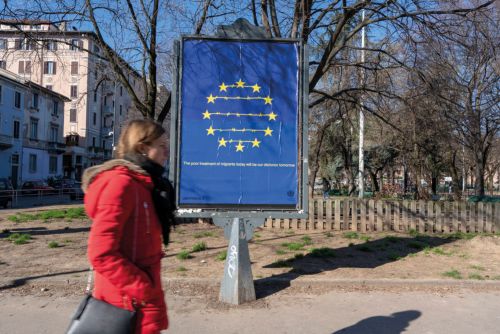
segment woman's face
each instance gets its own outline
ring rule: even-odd
[[[168,158],[169,154],[169,148],[167,135],[163,133],[163,135],[155,140],[149,145],[146,146],[146,156],[151,160],[162,166],[164,166]]]

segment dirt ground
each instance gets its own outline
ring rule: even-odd
[[[500,281],[500,235],[457,236],[453,237],[388,233],[362,234],[328,231],[295,232],[290,230],[273,230],[259,228],[249,244],[253,275],[257,284],[265,284],[269,278],[292,281],[304,277],[321,280],[375,280],[380,279],[415,280],[449,280]],[[87,274],[86,244],[91,222],[87,219],[65,219],[39,220],[17,223],[8,220],[10,213],[0,212],[0,281],[0,290],[22,288],[25,282],[42,279],[85,281]],[[166,256],[163,260],[163,278],[180,281],[184,278],[221,280],[224,263],[223,256],[227,246],[222,229],[206,223],[191,223],[178,225],[171,235],[172,242],[166,250]],[[8,237],[14,233],[28,233],[32,238],[24,244],[16,244]],[[199,249],[205,245],[207,249],[196,252],[191,251],[197,244]]]

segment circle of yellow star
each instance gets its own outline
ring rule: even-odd
[[[274,114],[274,112],[270,112],[272,113],[268,114],[269,120],[276,120],[277,114]]]
[[[268,126],[267,129],[264,130],[265,134],[265,136],[272,136],[273,129],[272,131]]]
[[[226,145],[227,141],[223,138],[222,138],[218,141],[219,143],[219,147],[223,146],[226,147]]]
[[[216,96],[215,98],[211,93],[210,96],[207,97],[207,103],[215,103]]]
[[[272,104],[272,100],[274,99],[270,98],[270,96],[266,96],[268,97],[263,98],[265,102],[265,104]]]
[[[259,147],[260,141],[256,140],[258,139],[256,137],[252,142],[252,147]]]
[[[211,115],[208,111],[207,109],[203,114],[203,119],[210,119],[210,115]]]
[[[215,128],[214,130],[212,126],[209,126],[211,127],[207,129],[207,135],[214,135],[214,134]]]
[[[240,151],[243,152],[243,148],[246,146],[242,145],[242,144],[241,140],[236,147],[236,152]]]
[[[221,93],[222,91],[227,92],[227,87],[228,87],[224,82],[220,85],[219,86]]]
[[[253,92],[260,92],[261,87],[257,84],[256,84],[252,86],[253,90]]]
[[[244,83],[240,78],[238,82],[236,82],[237,89],[238,88],[244,88],[245,81]]]

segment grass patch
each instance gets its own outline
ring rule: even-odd
[[[313,243],[311,237],[309,236],[305,236],[300,239],[302,240],[304,245],[311,245]]]
[[[345,232],[343,235],[344,238],[351,239],[359,239],[359,234],[356,232]]]
[[[183,267],[185,266],[180,266],[175,270],[178,272],[183,272],[187,271],[187,268]]]
[[[402,258],[399,254],[395,253],[391,253],[389,254],[388,254],[387,258],[392,261],[397,261],[401,259]]]
[[[262,236],[260,234],[256,233],[254,233],[254,238],[259,238]]]
[[[210,237],[214,237],[214,233],[210,231],[206,231],[204,232],[199,232],[194,234],[194,238],[199,238]]]
[[[226,250],[219,252],[216,257],[216,260],[221,261],[225,261],[227,256],[227,250]]]
[[[81,219],[88,218],[83,207],[79,207],[77,208],[71,208],[63,210],[62,209],[58,209],[43,211],[35,214],[19,213],[8,217],[8,220],[16,223],[20,223],[37,220],[43,220],[45,221],[55,219],[64,219],[68,220],[77,219]]]
[[[331,258],[336,257],[336,255],[333,249],[327,247],[323,247],[321,248],[315,248],[311,250],[310,255],[314,257],[323,258]]]
[[[414,229],[410,229],[409,234],[412,237],[418,237],[420,235],[419,232]]]
[[[452,254],[452,252],[447,252],[440,247],[436,247],[431,249],[431,252],[436,255],[449,256],[453,255]]]
[[[471,265],[470,268],[476,270],[481,271],[485,271],[485,268],[481,266],[475,265]]]
[[[17,245],[25,244],[28,243],[29,240],[31,240],[31,235],[29,234],[19,233],[15,233],[10,235],[9,236],[7,239]]]
[[[452,239],[459,239],[470,240],[474,238],[479,234],[475,233],[470,233],[458,232],[454,232],[456,233],[447,234],[446,233],[445,238]]]
[[[287,253],[285,250],[279,249],[277,251],[276,249],[276,254],[279,255],[283,255]]]
[[[462,279],[462,275],[459,271],[455,270],[451,270],[451,271],[444,272],[442,275],[446,277],[448,277],[456,279]]]
[[[330,238],[334,236],[331,232],[327,232],[325,233],[325,237],[326,237]]]
[[[286,231],[286,234],[290,235],[294,235],[295,233],[295,231],[291,230],[290,231]]]
[[[51,248],[58,248],[62,246],[60,245],[59,244],[59,243],[55,241],[51,241],[48,243],[48,247]]]
[[[371,240],[371,237],[369,236],[363,235],[365,236],[362,236],[359,238],[365,242],[367,242]]]
[[[400,238],[393,236],[387,236],[386,239],[388,242],[395,244],[393,243],[398,243],[400,240]]]
[[[186,250],[183,250],[178,253],[176,257],[180,260],[184,260],[193,258],[190,251]]]
[[[199,252],[203,251],[207,249],[207,246],[205,242],[200,242],[193,245],[192,250],[192,252]]]
[[[469,279],[478,280],[484,280],[484,277],[481,275],[477,273],[472,273],[471,274],[470,273],[468,277]]]
[[[500,280],[500,275],[492,277],[492,280]]]
[[[285,243],[281,244],[282,247],[286,247],[288,250],[292,251],[296,251],[303,250],[303,247],[306,246],[302,243],[295,242],[291,242],[289,243]]]
[[[297,260],[304,258],[304,254],[300,253],[294,255],[294,259]]]

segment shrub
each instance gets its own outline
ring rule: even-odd
[[[48,244],[48,247],[51,248],[57,248],[61,246],[57,243],[59,242],[54,241],[50,241]]]
[[[198,242],[200,243],[196,243],[192,248],[192,252],[198,252],[203,251],[207,249],[207,246],[205,242]]]
[[[192,257],[191,252],[186,250],[184,250],[180,252],[176,255],[177,259],[182,260],[191,259]]]
[[[220,261],[225,261],[227,256],[227,250],[226,250],[219,252],[216,257],[217,260]]]

